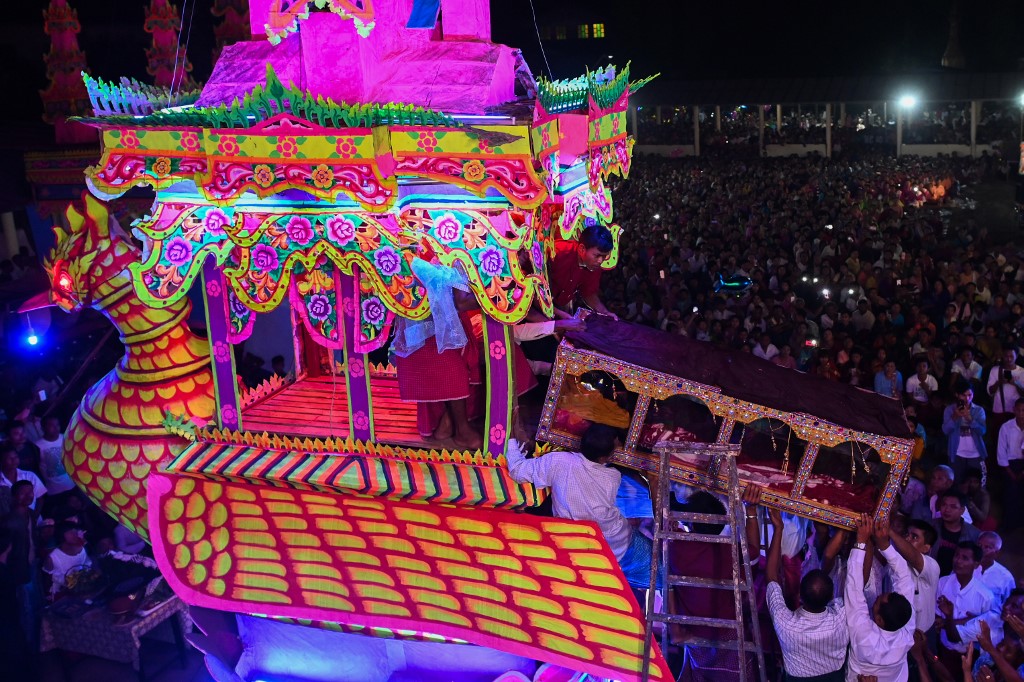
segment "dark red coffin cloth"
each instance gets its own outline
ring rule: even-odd
[[[901,402],[866,390],[780,367],[744,352],[718,349],[711,344],[599,315],[589,315],[586,331],[569,333],[567,337],[576,347],[593,350],[621,361],[704,384],[718,387],[727,395],[752,403],[788,412],[806,413],[847,428],[884,436],[911,438]]]

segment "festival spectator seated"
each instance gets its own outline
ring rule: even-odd
[[[13,443],[9,441],[0,445],[0,486],[11,487],[18,481],[25,481],[29,483],[33,491],[33,499],[30,506],[34,511],[37,507],[37,502],[47,494],[47,488],[35,473],[19,468],[20,459]]]
[[[766,333],[760,336],[759,341],[753,348],[753,355],[764,360],[772,361],[779,355],[780,351],[771,341],[771,336]]]
[[[914,401],[919,409],[927,409],[932,394],[938,391],[938,383],[935,377],[929,373],[929,362],[925,357],[917,361],[915,374],[906,380],[905,391],[908,399]]]
[[[783,344],[778,353],[771,361],[778,366],[790,369],[797,369],[796,361],[792,355],[791,348],[788,344]]]
[[[66,579],[69,573],[79,569],[91,567],[92,562],[86,550],[86,532],[81,526],[74,522],[66,521],[57,526],[55,536],[58,543],[56,547],[50,551],[43,563],[43,570],[50,578],[49,597],[51,601],[58,597],[67,587]]]
[[[954,555],[960,543],[967,542],[976,543],[980,535],[980,531],[974,526],[963,519],[964,512],[966,511],[963,498],[956,492],[949,490],[940,495],[937,502],[940,518],[933,520],[932,524],[937,534],[937,540],[932,546],[930,554],[940,565],[940,575],[946,576],[952,572]]]
[[[850,637],[842,601],[834,598],[834,587],[831,579],[825,571],[818,569],[810,570],[799,582],[799,607],[793,611],[787,606],[780,579],[782,556],[783,519],[781,511],[771,508],[768,512],[773,530],[773,535],[768,549],[765,575],[767,582],[767,604],[781,649],[787,679],[812,678],[821,682],[842,682],[845,678],[845,661]],[[842,542],[843,534],[841,530],[836,536]]]
[[[936,625],[940,632],[939,656],[950,673],[956,675],[960,670],[961,658],[967,651],[971,642],[976,642],[982,620],[988,621],[990,626],[998,620],[997,616],[999,608],[991,591],[976,575],[982,556],[981,548],[975,542],[960,542],[955,549],[952,573],[939,579],[938,589]]]
[[[972,390],[976,390],[980,386],[983,370],[981,365],[975,360],[973,347],[968,346],[964,346],[961,350],[957,359],[953,360],[950,370],[951,373],[950,378],[951,382],[955,382],[959,379],[966,380],[970,385]]]
[[[915,621],[912,605],[914,585],[907,563],[891,545],[888,522],[873,522],[866,513],[858,520],[856,542],[850,553],[844,592],[844,603],[850,638],[847,680],[856,681],[862,676],[872,676],[880,682],[894,682],[907,679],[908,671],[907,655],[914,644]],[[894,591],[880,594],[870,607],[865,595],[864,564],[866,555],[878,549],[894,577]]]
[[[1002,539],[996,532],[986,531],[979,535],[978,544],[982,551],[982,557],[976,575],[992,592],[1000,609],[1012,591],[1016,586],[1016,581],[1010,571],[995,559],[1002,549]]]

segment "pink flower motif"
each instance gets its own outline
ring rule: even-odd
[[[342,215],[335,215],[327,220],[326,226],[328,238],[339,246],[345,246],[353,240],[355,235],[356,227],[353,221]]]
[[[446,212],[437,218],[434,225],[437,238],[441,241],[447,244],[451,244],[460,240],[462,236],[463,227],[453,213]]]
[[[353,414],[353,425],[356,430],[363,431],[369,429],[369,420],[367,414],[361,410]]]
[[[198,135],[192,132],[182,132],[180,143],[183,150],[191,152],[198,151],[200,147],[200,141]]]
[[[544,149],[550,148],[551,144],[551,138],[549,129],[546,127],[542,129],[541,137],[542,147]]]
[[[354,358],[349,360],[349,373],[352,378],[362,378],[365,374],[365,367],[362,358]]]
[[[213,351],[216,362],[221,363],[225,363],[229,361],[230,357],[230,349],[226,343],[221,341],[219,341],[214,344]]]
[[[280,265],[280,260],[276,250],[272,247],[263,243],[254,245],[250,250],[251,266],[255,271],[263,273],[269,272],[277,269]]]
[[[233,136],[222,136],[218,142],[217,151],[221,154],[231,156],[238,154],[240,148],[235,137]]]
[[[494,425],[490,430],[490,441],[492,444],[499,445],[503,444],[506,436],[505,426],[500,423]]]
[[[228,217],[224,211],[218,208],[211,208],[206,214],[203,220],[207,233],[213,236],[221,236],[225,234],[225,226],[230,222]]]
[[[427,152],[434,152],[438,146],[438,140],[433,132],[427,132],[423,133],[420,133],[417,142],[417,147],[421,150]]]
[[[490,357],[496,361],[500,361],[504,359],[506,355],[506,349],[505,344],[501,341],[494,341],[489,344]]]
[[[121,138],[121,145],[126,148],[134,149],[140,146],[140,141],[134,131],[123,131]]]
[[[344,314],[350,317],[355,316],[356,307],[354,298],[346,295],[343,299],[343,303],[342,303]]]
[[[238,424],[238,418],[236,409],[231,405],[227,405],[222,408],[221,413],[222,421],[224,427],[232,428],[236,428]]]
[[[487,139],[479,138],[477,144],[479,152],[484,153],[489,153],[493,150]]]
[[[306,218],[296,216],[291,219],[285,228],[290,241],[300,246],[304,246],[310,243],[313,239],[315,234],[310,221]]]
[[[289,158],[294,157],[298,151],[298,146],[294,138],[288,137],[280,137],[276,147],[278,152],[283,156]]]
[[[221,295],[222,289],[218,281],[212,280],[206,283],[206,292],[209,297],[218,297]]]
[[[336,143],[336,153],[342,158],[348,159],[357,155],[358,149],[352,140],[348,138],[341,138]]]

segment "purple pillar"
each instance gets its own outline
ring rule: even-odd
[[[369,380],[370,373],[367,357],[363,353],[355,351],[356,334],[360,333],[358,284],[359,270],[354,266],[352,275],[341,273],[339,269],[335,268],[336,286],[340,296],[339,306],[343,312],[345,378],[348,395],[350,439],[369,442],[375,441],[373,411]]]
[[[233,349],[228,340],[228,317],[227,284],[221,270],[216,267],[214,258],[210,257],[203,263],[202,280],[204,289],[206,322],[209,341],[216,402],[216,416],[219,426],[224,429],[242,430],[241,404],[237,383]]]
[[[495,456],[504,455],[506,441],[511,435],[511,424],[512,410],[516,397],[514,382],[514,350],[511,327],[495,320],[484,314],[484,345],[487,362],[487,377],[486,414],[483,453]]]

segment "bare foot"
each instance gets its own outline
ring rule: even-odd
[[[483,444],[483,439],[481,435],[467,426],[455,433],[452,438],[455,445],[462,449],[469,450],[477,450],[482,448]]]
[[[453,422],[450,415],[446,409],[439,423],[432,436],[434,439],[441,440],[445,440],[453,436],[454,428]]]

